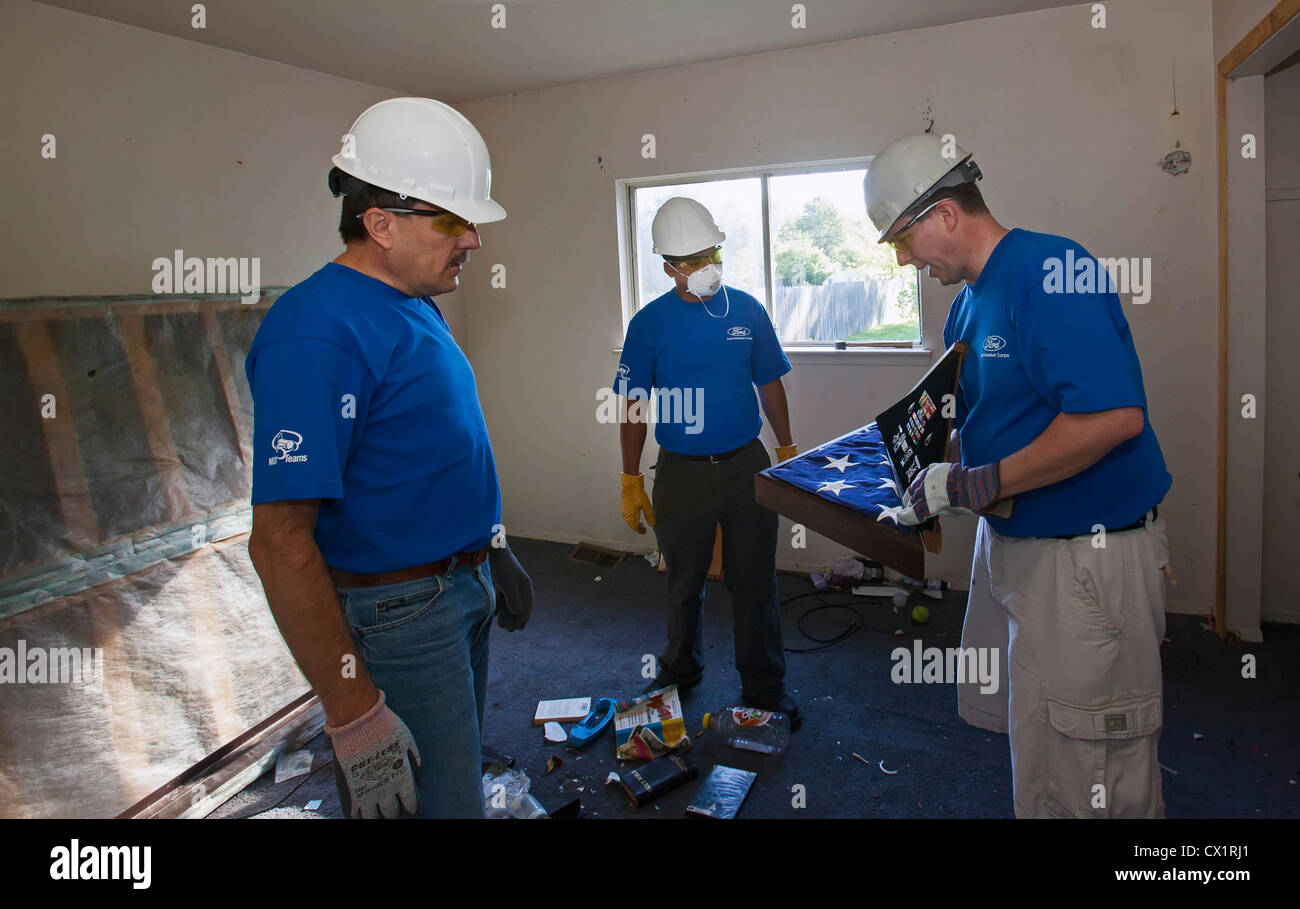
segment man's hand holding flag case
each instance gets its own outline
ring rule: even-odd
[[[918,473],[903,496],[903,508],[898,515],[898,523],[910,526],[919,525],[944,513],[982,513],[998,501],[1000,486],[997,462],[975,468],[966,468],[960,464],[948,462],[937,462],[927,466]]]

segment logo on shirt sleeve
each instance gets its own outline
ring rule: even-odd
[[[273,449],[280,454],[269,458],[268,464],[273,465],[279,461],[283,463],[291,463],[306,462],[309,458],[305,455],[294,455],[293,452],[299,449],[303,440],[302,434],[286,429],[282,429],[276,433],[271,442]]]

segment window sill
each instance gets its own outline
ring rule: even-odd
[[[933,349],[926,347],[858,347],[843,349],[837,349],[832,346],[800,346],[784,348],[784,352],[790,360],[805,359],[825,362],[837,358],[856,360],[861,359],[897,358],[912,361],[917,359],[930,357],[933,353]]]
[[[816,362],[823,365],[836,360],[847,362],[874,361],[891,361],[902,362],[914,365],[918,360],[931,358],[935,350],[927,347],[899,348],[891,347],[867,347],[839,349],[829,346],[811,346],[809,347],[790,347],[784,348],[785,355],[793,362],[802,361]],[[622,348],[614,348],[611,352],[616,356],[621,356]]]

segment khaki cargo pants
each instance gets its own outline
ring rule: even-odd
[[[1168,547],[1164,518],[1147,515],[1143,528],[1106,534],[1103,549],[1092,534],[1069,539],[1007,537],[995,533],[984,518],[979,521],[961,648],[997,648],[1002,690],[981,694],[979,684],[958,682],[958,714],[971,725],[997,732],[1009,732],[1016,817],[1164,817],[1157,746],[1162,723],[1162,674],[1159,648],[1165,631],[1165,575]]]

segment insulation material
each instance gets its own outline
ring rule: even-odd
[[[5,470],[0,478],[0,699],[0,816],[113,816],[302,694],[308,688],[278,633],[248,557],[251,403],[241,364],[271,299],[246,306],[233,297],[27,299],[0,303],[0,398],[12,421],[0,444]]]
[[[245,534],[161,562],[123,578],[0,621],[0,647],[15,652],[24,641],[30,670],[33,648],[91,650],[80,659],[80,677],[69,671],[57,682],[47,667],[46,681],[4,685],[0,729],[0,815],[7,817],[109,817],[118,814],[308,690],[276,628],[247,555]],[[47,666],[71,662],[50,658]]]

